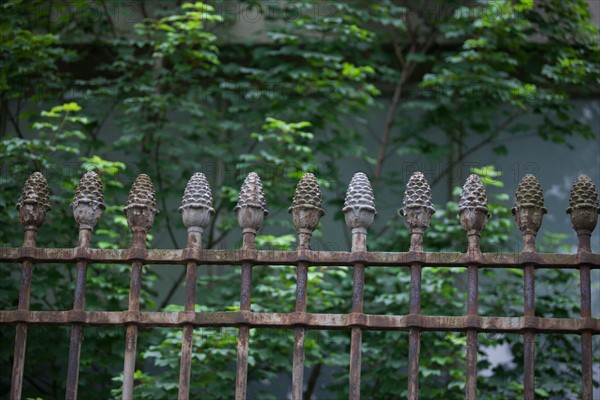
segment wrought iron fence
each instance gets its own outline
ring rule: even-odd
[[[581,336],[582,397],[591,400],[593,387],[592,335],[600,333],[600,319],[591,317],[591,269],[600,269],[600,254],[592,254],[590,242],[599,211],[597,190],[590,178],[582,174],[573,184],[568,211],[578,238],[577,254],[542,254],[535,251],[535,239],[545,211],[541,186],[533,175],[524,176],[518,187],[513,214],[523,237],[523,251],[519,253],[481,253],[480,237],[489,216],[485,191],[478,175],[471,175],[464,185],[459,207],[460,221],[468,237],[466,253],[424,252],[423,238],[433,212],[430,188],[423,174],[415,172],[408,182],[401,213],[410,232],[410,247],[407,252],[368,252],[366,245],[367,232],[376,214],[373,194],[367,175],[356,173],[349,184],[343,211],[352,235],[351,251],[311,251],[310,238],[323,213],[318,182],[312,174],[306,174],[299,182],[290,211],[298,236],[297,251],[268,251],[255,249],[255,237],[267,213],[262,184],[256,173],[250,173],[244,181],[235,210],[242,233],[242,245],[240,250],[210,250],[201,248],[203,232],[214,213],[210,188],[204,174],[196,173],[187,184],[180,209],[189,236],[185,249],[146,249],[146,236],[158,211],[152,182],[146,174],[139,175],[133,184],[124,210],[133,238],[129,249],[99,249],[90,247],[92,231],[105,207],[100,179],[93,171],[85,174],[79,184],[71,207],[80,230],[76,248],[36,248],[36,234],[50,208],[48,186],[44,177],[36,172],[26,181],[17,207],[25,232],[22,247],[5,249],[0,256],[1,263],[21,262],[21,277],[17,310],[0,311],[0,324],[16,324],[16,330],[10,399],[21,399],[28,327],[32,325],[71,325],[71,331],[65,399],[77,399],[80,352],[85,326],[123,326],[126,330],[122,399],[131,399],[133,395],[137,339],[139,327],[167,327],[183,330],[179,382],[179,399],[189,398],[193,334],[196,327],[237,327],[238,336],[235,399],[246,399],[249,340],[249,328],[285,328],[294,330],[292,397],[296,400],[302,399],[305,333],[307,329],[351,330],[349,381],[349,399],[360,399],[362,333],[366,330],[409,331],[408,398],[417,400],[421,331],[461,331],[467,334],[466,363],[466,399],[476,399],[478,332],[521,333],[524,337],[524,399],[534,399],[534,371],[535,335],[542,333],[577,334]],[[537,268],[572,268],[580,271],[581,314],[579,318],[543,318],[535,316],[534,275]],[[422,267],[446,267],[461,266],[467,268],[467,314],[462,316],[430,316],[421,314],[421,285]],[[364,273],[367,266],[406,267],[410,269],[410,305],[408,315],[370,315],[363,312]],[[478,269],[483,268],[523,268],[524,312],[522,317],[487,317],[478,315]],[[352,312],[347,314],[307,314],[307,275],[309,265],[353,267]],[[256,265],[296,265],[296,311],[289,313],[251,313],[252,268]],[[86,269],[90,263],[132,264],[128,309],[120,312],[85,311]],[[184,312],[140,312],[142,264],[181,264],[186,266]],[[29,311],[31,280],[35,263],[77,263],[73,310],[63,311]],[[208,264],[241,266],[240,310],[232,312],[195,312],[197,267]]]

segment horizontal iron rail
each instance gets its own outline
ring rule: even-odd
[[[475,330],[479,332],[497,332],[516,333],[530,331],[545,333],[566,333],[579,334],[590,331],[593,335],[600,334],[600,318],[545,318],[532,316],[520,317],[491,317],[471,315],[467,316],[429,316],[417,314],[399,315],[378,315],[358,313],[340,314],[327,314],[296,312],[286,313],[257,313],[249,311],[207,312],[139,312],[125,311],[119,312],[97,311],[30,311],[15,310],[11,311],[0,311],[0,324],[26,323],[32,325],[67,325],[79,323],[85,326],[113,326],[136,325],[143,327],[182,327],[186,325],[197,327],[230,327],[247,326],[259,328],[292,328],[301,326],[308,329],[329,330],[348,330],[355,326],[367,330],[388,330],[407,331],[414,327],[424,331],[458,331]]]
[[[538,268],[578,268],[584,264],[592,269],[600,269],[600,254],[584,252],[573,254],[536,253],[532,252],[514,253],[509,252],[501,253],[417,252],[386,252],[300,251],[244,250],[210,250],[196,251],[188,249],[153,249],[133,248],[129,249],[37,248],[18,247],[0,249],[0,263],[19,262],[29,260],[35,263],[74,263],[80,260],[97,263],[130,263],[134,261],[141,261],[146,264],[186,264],[189,260],[199,264],[222,265],[234,265],[248,262],[254,265],[296,265],[300,262],[305,262],[311,265],[328,266],[349,266],[360,264],[371,266],[410,266],[416,263],[429,266],[465,267],[470,264],[488,268],[507,268],[522,267],[528,263]]]

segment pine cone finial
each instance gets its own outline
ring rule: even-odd
[[[435,210],[432,203],[431,189],[423,173],[418,171],[412,174],[407,184],[405,194],[403,200],[403,207],[400,209],[401,215],[405,215],[410,208],[425,208],[429,210],[433,213]]]
[[[353,208],[358,208],[370,211],[376,215],[375,200],[370,182],[366,174],[359,172],[354,174],[347,189],[343,211],[344,213]]]
[[[297,185],[292,204],[288,210],[292,215],[292,219],[299,238],[298,248],[305,248],[309,247],[310,236],[317,226],[321,216],[325,215],[322,206],[322,202],[320,189],[316,177],[311,173],[306,173],[301,179]]]
[[[536,177],[530,174],[526,174],[521,180],[518,185],[515,196],[515,208],[524,207],[532,207],[541,208],[545,210],[544,205],[544,198],[542,189],[540,184]]]
[[[145,174],[139,174],[132,185],[124,212],[127,218],[128,224],[130,228],[133,232],[147,232],[152,226],[155,214],[159,212],[156,205],[156,197],[153,184],[149,176]]]
[[[480,252],[479,243],[479,237],[486,224],[490,214],[487,205],[487,197],[484,186],[479,176],[475,174],[471,174],[467,179],[463,187],[459,203],[459,207],[460,221],[461,225],[467,232],[469,243],[468,252]]]
[[[240,190],[239,199],[237,204],[234,210],[237,216],[239,226],[246,232],[256,232],[262,225],[265,216],[269,214],[266,208],[266,202],[263,190],[263,186],[260,177],[254,172],[250,172],[245,179]]]
[[[19,213],[21,224],[27,229],[36,230],[43,224],[47,212],[51,207],[49,201],[50,191],[45,177],[39,172],[34,172],[26,181],[22,189],[19,201],[16,206]]]
[[[190,229],[202,232],[208,226],[211,217],[215,211],[212,206],[212,195],[210,186],[206,177],[203,173],[196,172],[187,183],[179,210],[181,214],[185,226]]]
[[[423,247],[423,236],[426,230],[429,226],[431,216],[435,211],[432,202],[431,189],[423,173],[419,172],[414,172],[411,176],[407,184],[405,194],[403,200],[403,206],[399,211],[404,218],[404,223],[409,229],[411,234],[410,251],[422,251]]]
[[[254,172],[250,172],[245,179],[241,187],[238,202],[234,210],[235,211],[243,207],[251,207],[261,209],[264,211],[264,216],[268,215],[268,211],[266,208],[266,202],[264,194],[262,182],[258,174]]]
[[[569,208],[567,209],[567,213],[571,213],[573,209],[593,207],[599,208],[598,193],[597,189],[592,179],[588,176],[582,173],[575,181],[572,187],[569,202]]]
[[[535,237],[541,227],[543,216],[547,211],[544,205],[544,198],[542,188],[538,180],[532,174],[527,174],[521,180],[518,185],[515,195],[515,205],[512,211],[517,225],[519,229],[523,234],[524,246],[524,251],[535,251]]]
[[[463,187],[458,208],[459,212],[465,209],[477,209],[489,213],[487,205],[488,203],[485,188],[479,176],[475,174],[471,174],[467,179]]]
[[[317,210],[321,216],[324,215],[324,211],[322,207],[322,202],[320,189],[316,177],[311,173],[305,173],[297,185],[293,198],[292,203],[288,210],[291,214],[296,209],[302,208],[313,209]]]
[[[106,208],[103,197],[103,185],[96,172],[91,171],[84,174],[80,180],[76,190],[73,202],[71,204],[75,219],[81,229],[92,229],[100,219],[101,212]]]
[[[570,196],[569,207],[566,212],[571,215],[571,219],[572,225],[578,235],[588,236],[586,244],[579,244],[579,249],[585,248],[590,252],[589,237],[595,228],[600,210],[598,199],[598,192],[596,186],[589,176],[585,175],[580,175],[575,181],[572,188]]]
[[[366,175],[362,172],[358,172],[353,176],[347,189],[344,206],[342,210],[345,215],[345,222],[352,232],[352,251],[366,251],[366,238],[367,230],[373,223],[376,212],[374,197],[371,185]]]

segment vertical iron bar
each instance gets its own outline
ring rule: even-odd
[[[191,370],[191,363],[193,339],[193,325],[187,324],[183,327],[182,346],[180,364],[179,387],[178,398],[183,399],[189,398]],[[186,265],[185,305],[185,312],[195,312],[196,283],[197,279],[197,263],[189,261]]]
[[[592,335],[590,331],[586,331],[581,333],[582,372],[582,396],[584,400],[592,400],[593,388],[592,339]],[[589,265],[580,266],[580,282],[581,304],[581,318],[591,318],[591,274]]]
[[[18,323],[16,326],[14,351],[13,356],[14,358],[13,363],[10,399],[21,399],[25,360],[28,327],[26,323]],[[29,310],[33,267],[31,260],[27,259],[22,262],[18,304],[17,309],[25,311]],[[26,229],[24,235],[24,239],[23,248],[30,248],[35,252],[37,231],[34,229]]]
[[[535,353],[535,334],[531,331],[526,331],[524,334],[524,400],[534,400],[535,396],[534,389],[535,391],[534,373],[535,365],[534,361]],[[526,265],[524,268],[524,313],[525,317],[531,317],[535,316],[535,270],[533,265]]]
[[[236,389],[235,400],[245,400],[247,391],[247,378],[249,343],[249,326],[240,326],[238,334],[237,362],[236,371]],[[252,264],[248,262],[242,264],[241,278],[240,301],[240,311],[250,311],[251,307],[252,271]],[[243,234],[243,240],[242,251],[247,250],[254,249],[254,244],[256,232],[245,231]]]
[[[409,331],[409,354],[408,377],[408,400],[417,400],[419,396],[419,370],[420,348],[420,330],[412,327]],[[420,264],[411,264],[411,271],[410,297],[409,314],[421,314],[421,293],[422,269]]]
[[[123,391],[122,396],[123,400],[131,400],[133,393],[133,387],[135,367],[136,350],[137,344],[138,329],[137,325],[129,324],[126,328],[126,343],[124,363]],[[128,311],[133,312],[139,311],[142,273],[142,265],[141,261],[134,261],[132,264],[130,286],[129,304]]]
[[[193,325],[187,323],[183,329],[181,357],[180,360],[180,367],[178,399],[189,399],[191,372],[191,365],[193,341]],[[185,299],[184,310],[187,312],[195,312],[196,297],[197,269],[197,263],[189,260],[186,264],[185,293]],[[202,251],[202,234],[203,230],[195,229],[188,229],[188,236],[187,249],[193,252],[194,250],[198,251]]]
[[[70,339],[66,391],[65,400],[73,400],[77,399],[78,391],[78,384],[80,361],[81,346],[83,338],[83,325],[78,323],[72,325]],[[73,311],[83,311],[85,306],[85,293],[88,262],[83,260],[77,262],[76,269],[76,273],[73,308]],[[83,249],[89,247],[91,236],[91,229],[80,229],[79,234],[79,239],[78,248]]]
[[[592,334],[589,330],[581,333],[582,381],[582,396],[583,400],[592,400],[593,392],[593,368],[592,357],[593,353],[592,342]],[[589,265],[582,265],[580,268],[580,308],[581,318],[592,318],[591,293],[591,270]],[[585,253],[591,253],[591,232],[584,231],[578,232],[578,254]]]
[[[294,344],[293,359],[292,382],[292,400],[302,400],[303,396],[303,376],[304,368],[305,348],[304,344],[305,338],[305,327],[296,327],[294,331]],[[297,266],[296,273],[296,297],[295,312],[306,312],[307,286],[307,282],[308,264],[304,262],[300,262]]]
[[[478,344],[477,331],[472,329],[467,330],[467,343],[466,366],[467,375],[466,378],[466,400],[473,400],[477,398],[477,360]],[[467,302],[467,316],[476,316],[478,312],[478,269],[477,265],[468,265],[467,288],[468,295]]]
[[[21,399],[23,379],[25,359],[27,336],[28,327],[26,323],[18,323],[16,327],[15,339],[14,356],[11,387],[11,399]],[[18,310],[28,310],[30,301],[30,294],[32,274],[32,270],[33,266],[31,260],[25,260],[22,264],[20,285],[18,306]]]
[[[362,329],[359,327],[353,327],[351,331],[350,367],[350,376],[349,399],[354,400],[360,400],[361,373],[361,356],[362,334]],[[354,284],[352,304],[352,313],[363,313],[364,278],[365,266],[364,264],[356,264],[354,267]]]

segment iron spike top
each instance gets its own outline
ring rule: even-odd
[[[103,185],[96,172],[90,171],[83,175],[83,176],[80,180],[76,190],[73,202],[71,203],[71,207],[73,210],[80,204],[88,204],[94,208],[99,207],[97,208],[106,209],[103,196]]]
[[[548,212],[544,206],[544,195],[540,184],[536,177],[530,174],[526,174],[521,180],[518,185],[515,195],[515,206],[513,209],[513,215],[517,209],[524,207],[529,207],[542,209],[544,213]]]
[[[16,207],[19,212],[20,221],[26,230],[37,230],[44,222],[46,213],[51,207],[49,201],[49,197],[50,193],[46,179],[40,172],[34,172],[27,180],[23,186],[19,200]]]
[[[149,176],[145,174],[139,174],[136,178],[132,185],[127,202],[127,205],[124,210],[126,212],[134,207],[145,208],[149,209],[155,214],[159,212],[157,208],[156,197],[153,184]]]
[[[569,204],[569,208],[567,209],[567,213],[571,214],[573,210],[581,208],[595,208],[600,211],[598,199],[598,192],[596,186],[589,176],[582,174],[575,181],[571,190]]]
[[[268,211],[266,208],[266,202],[264,194],[263,187],[261,180],[257,173],[253,172],[250,172],[245,179],[240,190],[239,199],[234,211],[237,211],[244,207],[250,207],[263,210],[264,216],[268,215]]]
[[[375,201],[372,188],[368,178],[364,173],[360,172],[354,174],[347,189],[343,211],[345,213],[351,209],[361,209],[370,211],[376,215]]]
[[[52,208],[50,207],[49,198],[50,193],[47,181],[43,175],[39,172],[35,172],[28,177],[28,178],[22,189],[19,201],[16,206],[17,210],[20,210],[25,204],[32,204],[40,206],[44,212]]]
[[[320,216],[324,215],[324,211],[322,207],[322,202],[320,189],[316,177],[311,173],[306,173],[298,183],[296,189],[291,206],[289,207],[288,212],[292,213],[298,209],[312,209],[317,211]]]
[[[477,210],[483,211],[489,215],[489,211],[487,205],[487,195],[483,184],[479,176],[475,174],[471,174],[467,179],[462,189],[458,208],[459,212],[466,209]]]
[[[186,186],[179,211],[181,212],[185,209],[190,208],[203,208],[208,209],[211,215],[214,214],[214,209],[212,208],[213,202],[211,189],[207,179],[203,173],[197,172],[191,177]]]
[[[400,214],[405,216],[409,209],[416,208],[424,208],[430,210],[432,213],[436,211],[432,203],[431,189],[423,173],[417,171],[412,174],[407,184],[403,200],[403,206],[400,210]]]

